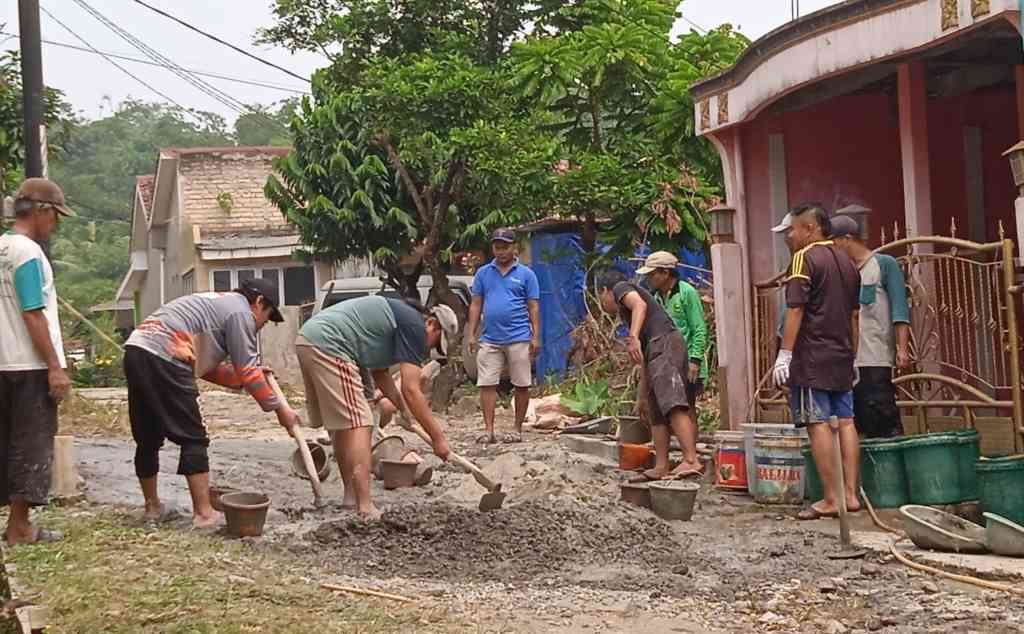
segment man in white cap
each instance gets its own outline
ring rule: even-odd
[[[789,230],[792,225],[792,217],[790,213],[786,213],[778,224],[771,229],[772,233],[781,234],[785,244],[791,255],[795,250],[793,246]],[[779,290],[777,318],[777,338],[781,341],[783,335],[784,319],[786,310],[785,295],[785,289],[783,285]]]
[[[457,318],[451,308],[440,304],[426,311],[401,300],[374,295],[342,302],[318,313],[302,327],[296,341],[296,351],[304,382],[308,413],[312,427],[324,427],[332,434],[334,450],[344,485],[343,506],[356,509],[361,516],[372,519],[380,516],[370,497],[371,440],[373,419],[370,405],[364,392],[360,371],[369,370],[377,386],[405,417],[414,417],[432,439],[434,453],[444,461],[449,457],[449,447],[441,427],[434,419],[421,387],[421,368],[432,348],[447,356],[450,342],[458,331]],[[388,369],[399,364],[401,391],[397,387]]]
[[[12,228],[0,237],[0,504],[10,507],[4,539],[9,546],[60,540],[60,533],[33,526],[28,515],[30,507],[48,503],[54,438],[57,430],[57,406],[70,392],[71,382],[67,375],[52,267],[40,245],[58,228],[61,217],[75,215],[66,205],[63,192],[55,183],[43,178],[29,178],[21,185],[14,198],[15,221]]]

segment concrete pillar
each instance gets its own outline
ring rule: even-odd
[[[789,202],[784,135],[779,133],[769,135],[769,163],[771,206],[771,226],[776,225],[788,211],[790,206]],[[773,250],[775,270],[782,270],[787,267],[791,256],[782,234],[773,234]]]
[[[898,73],[898,88],[900,135],[905,205],[906,234],[911,237],[933,235],[931,189],[927,116],[927,99],[925,69],[923,62],[916,61],[899,65]]]
[[[714,293],[717,346],[719,361],[719,377],[721,420],[721,427],[736,430],[746,419],[749,408],[751,388],[747,373],[751,370],[750,355],[752,333],[746,312],[743,308],[748,284],[744,284],[743,265],[745,258],[744,250],[738,243],[712,245],[711,258],[714,277]]]

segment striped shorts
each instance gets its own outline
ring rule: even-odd
[[[359,367],[348,360],[330,355],[317,348],[300,336],[296,341],[296,352],[305,388],[306,404],[310,425],[315,428],[322,427],[330,431],[346,430],[372,426],[373,419],[371,409],[366,397]]]

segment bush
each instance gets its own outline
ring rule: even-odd
[[[118,357],[112,356],[98,356],[91,362],[86,361],[77,364],[71,374],[71,378],[75,387],[87,388],[92,387],[121,387],[126,385],[123,369]]]

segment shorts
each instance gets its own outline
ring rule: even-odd
[[[54,437],[57,431],[57,405],[49,395],[48,370],[0,371],[0,505],[7,505],[13,500],[35,506],[47,504],[51,480],[51,465],[53,454]]]
[[[688,411],[695,403],[697,394],[696,385],[688,382],[689,359],[687,355],[687,346],[680,333],[675,332],[654,338],[649,342],[645,351],[648,386],[648,399],[652,425],[665,425],[669,423],[668,416],[673,409]]]
[[[800,428],[805,427],[810,424],[828,422],[832,415],[840,419],[853,419],[853,391],[833,391],[795,386],[791,386],[789,398],[791,413],[795,427]]]
[[[900,412],[896,402],[896,388],[892,381],[893,372],[891,367],[859,367],[859,380],[853,391],[855,425],[859,433],[868,438],[888,438],[900,436],[904,434]]]
[[[359,366],[351,361],[325,353],[300,336],[296,342],[296,352],[304,384],[307,410],[310,425],[315,428],[323,427],[329,432],[373,426],[373,416],[368,399],[365,394]]]
[[[178,365],[136,346],[125,346],[124,367],[128,390],[129,415],[132,434],[136,447],[134,462],[137,478],[146,479],[156,476],[159,471],[159,452],[166,438],[180,447],[177,474],[187,476],[209,472],[208,448],[210,441],[198,404],[198,391],[192,371]]]
[[[501,379],[507,362],[509,376],[513,385],[519,388],[531,387],[532,383],[532,362],[529,342],[521,342],[502,345],[480,342],[476,357],[477,367],[477,387],[490,387],[497,386]]]

